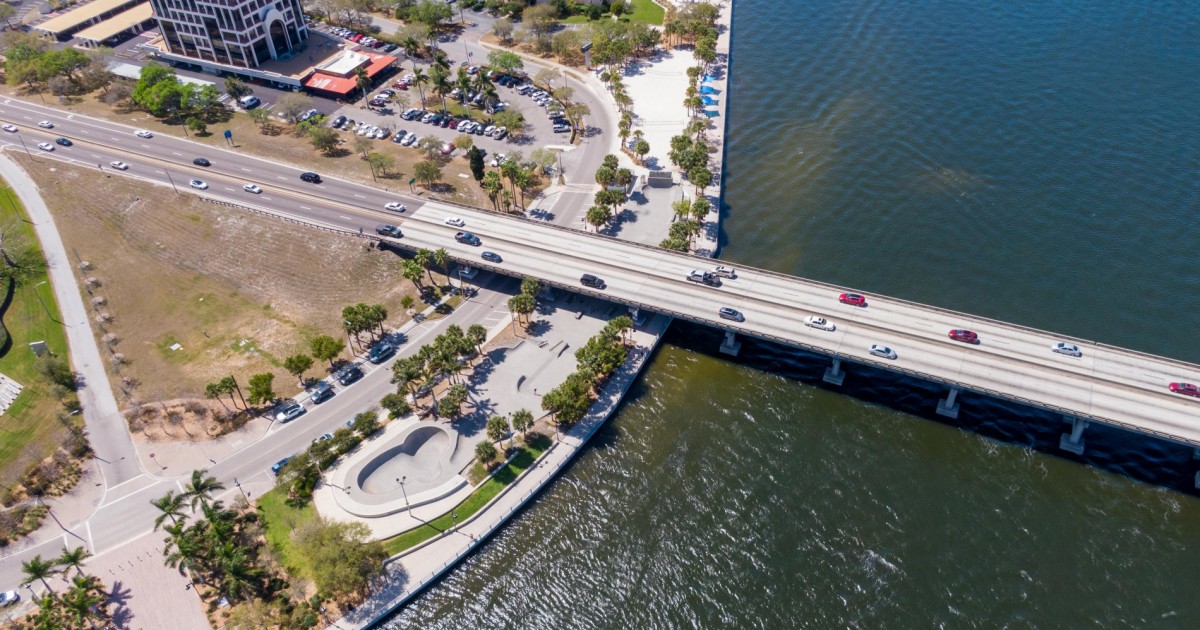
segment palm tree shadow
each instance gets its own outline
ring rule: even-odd
[[[128,602],[131,592],[119,579],[113,583],[110,591],[107,595],[109,605],[113,607],[112,616],[112,622],[116,628],[130,628],[133,615],[128,606]]]

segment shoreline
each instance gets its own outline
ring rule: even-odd
[[[389,558],[385,563],[383,580],[386,585],[349,613],[330,626],[338,628],[370,628],[382,623],[434,584],[485,543],[531,500],[547,488],[584,448],[589,440],[620,406],[629,388],[639,377],[647,360],[657,349],[672,318],[653,314],[634,334],[634,349],[625,367],[607,384],[585,419],[575,425],[546,451],[530,468],[474,515],[443,535]],[[724,160],[727,129],[732,28],[732,2],[720,2],[717,24],[725,29],[718,35],[717,50],[720,77],[704,84],[713,86],[722,97],[713,107],[721,121],[715,125],[716,150],[713,155],[714,183],[705,193],[713,208],[702,223],[713,228],[703,230],[694,250],[697,255],[715,258],[719,254],[725,178]]]

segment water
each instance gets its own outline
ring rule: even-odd
[[[1195,497],[1023,447],[1051,450],[1061,426],[1018,410],[964,400],[962,429],[904,413],[932,411],[933,398],[907,382],[847,378],[848,396],[813,385],[819,364],[750,343],[737,363],[711,355],[716,345],[705,330],[676,326],[623,409],[565,475],[493,541],[392,620],[395,627],[706,627],[1196,627],[1200,613],[1193,591],[1200,503]],[[1200,229],[1200,74],[1199,7],[1186,3],[816,1],[740,3],[735,19],[732,109],[729,130],[724,258],[1193,361],[1200,361]],[[1135,476],[1180,478],[1196,469],[1188,454],[1115,433],[1089,432],[1089,458]]]

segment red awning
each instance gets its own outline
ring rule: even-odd
[[[357,76],[353,73],[347,77],[325,74],[319,71],[314,73],[302,83],[305,88],[341,95],[346,95],[357,88]],[[363,51],[362,54],[370,58],[370,62],[365,67],[368,76],[373,79],[399,58]]]

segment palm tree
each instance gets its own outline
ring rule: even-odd
[[[499,211],[498,197],[503,188],[503,184],[499,173],[493,170],[486,172],[480,186],[487,192],[489,198],[493,204],[494,210]]]
[[[404,38],[400,43],[400,47],[405,50],[406,54],[411,57],[416,55],[416,52],[420,49],[421,45],[419,41],[411,35]]]
[[[86,628],[97,627],[96,622],[102,622],[108,619],[107,613],[102,606],[107,599],[102,590],[98,578],[76,576],[71,587],[62,599],[63,611],[71,623],[69,627],[76,628]]]
[[[482,343],[486,341],[487,331],[481,324],[473,324],[467,329],[466,336],[475,347],[477,354],[481,357],[483,356],[482,349]]]
[[[366,101],[368,90],[371,84],[371,80],[365,69],[365,68],[360,67],[355,69],[356,81],[356,86],[362,93],[364,101],[365,99]]]
[[[529,428],[533,425],[534,421],[533,414],[528,410],[523,408],[512,413],[511,422],[513,429],[519,432],[525,437]]]
[[[423,86],[428,84],[430,80],[429,76],[425,74],[423,70],[416,66],[414,61],[413,76],[413,84],[417,87],[421,101],[422,109],[426,109],[426,105],[423,90]]]
[[[93,555],[84,547],[81,546],[71,550],[64,549],[56,561],[58,565],[66,567],[74,567],[77,571],[79,575],[83,575],[82,568],[82,563]]]
[[[185,495],[190,501],[191,506],[194,510],[198,504],[203,505],[207,505],[211,499],[211,496],[214,492],[225,489],[225,485],[212,476],[206,475],[203,470],[193,470],[191,481],[186,488]]]
[[[53,592],[46,579],[60,572],[60,570],[55,562],[46,561],[38,554],[31,560],[27,562],[22,562],[22,572],[26,575],[21,584],[23,586],[27,585],[36,580],[40,580],[52,596]]]
[[[440,65],[433,65],[430,71],[430,80],[433,91],[441,98],[443,106],[443,112],[448,110],[445,98],[453,89],[448,72]]]
[[[431,285],[435,285],[435,281],[432,277],[431,271],[432,253],[430,250],[422,248],[418,250],[413,259],[423,268],[427,275]]]
[[[423,275],[423,269],[416,261],[411,259],[404,262],[402,272],[403,277],[413,282],[418,291],[421,292],[423,288],[420,282]]]
[[[152,505],[162,511],[156,518],[154,524],[154,531],[161,527],[164,521],[169,517],[173,524],[177,524],[180,520],[186,518],[183,509],[187,502],[187,497],[182,494],[177,494],[173,489],[159,499],[151,501]]]
[[[449,271],[448,264],[449,260],[448,253],[444,248],[439,248],[433,252],[433,261],[439,268],[443,269],[447,278],[447,283],[449,283]]]

